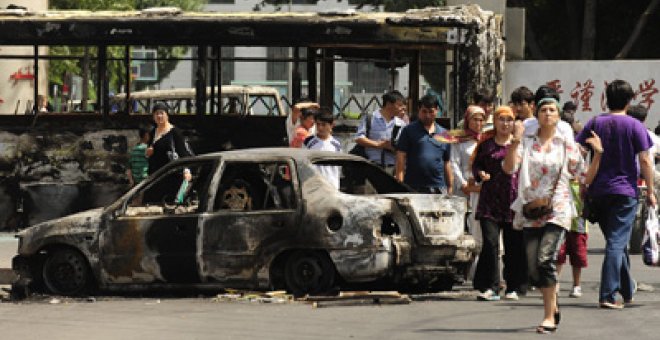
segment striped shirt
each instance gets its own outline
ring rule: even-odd
[[[373,112],[370,130],[367,137],[366,124],[366,117],[362,119],[358,128],[355,138],[365,137],[373,141],[391,140],[394,126],[398,126],[402,127],[406,125],[404,121],[398,117],[393,117],[388,123],[379,110]],[[365,149],[368,160],[383,166],[392,166],[396,163],[396,158],[394,153],[390,151],[376,148],[366,147]]]
[[[129,168],[130,168],[134,183],[136,184],[140,182],[145,179],[148,175],[148,161],[146,155],[147,144],[143,143],[139,143],[131,151],[129,157]]]

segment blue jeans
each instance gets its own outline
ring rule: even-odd
[[[604,195],[597,198],[594,202],[598,213],[598,222],[606,240],[605,255],[601,271],[601,282],[599,296],[599,302],[615,301],[617,291],[625,300],[632,300],[633,291],[632,278],[630,272],[630,264],[627,247],[630,239],[632,228],[637,209],[638,198],[620,195]]]

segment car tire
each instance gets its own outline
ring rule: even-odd
[[[49,291],[55,294],[70,296],[82,295],[88,291],[92,280],[91,274],[85,257],[77,251],[72,249],[59,249],[48,254],[44,264],[42,272],[44,284]]]
[[[285,282],[288,291],[296,297],[326,293],[332,289],[335,281],[335,268],[329,257],[325,254],[313,251],[296,251],[289,256],[285,265]]]

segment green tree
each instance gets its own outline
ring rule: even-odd
[[[67,55],[84,56],[80,59],[52,60],[49,66],[49,80],[52,84],[63,85],[67,74],[77,74],[83,76],[83,108],[87,99],[94,99],[95,91],[89,91],[88,87],[93,85],[89,78],[89,74],[95,74],[95,63],[89,63],[89,59],[95,57],[97,53],[96,47],[65,46],[52,46],[48,52],[52,55]],[[117,11],[138,10],[154,7],[178,7],[185,11],[193,11],[202,9],[207,0],[51,0],[49,5],[52,10],[68,10],[79,9],[95,11],[104,10],[113,10]],[[108,66],[110,89],[119,89],[120,85],[125,84],[123,61],[109,61]],[[183,57],[189,49],[184,47],[156,47],[160,58],[172,58]],[[164,61],[158,63],[158,73],[162,78],[170,74],[176,66],[177,61]],[[109,58],[123,58],[125,51],[125,47],[110,47],[107,51]],[[141,82],[136,84],[138,89],[143,88],[156,82]]]
[[[445,0],[343,0],[356,5],[356,8],[360,9],[366,6],[370,6],[375,9],[382,6],[385,11],[396,12],[417,8],[423,8],[431,6],[442,6],[445,4]],[[264,0],[260,3],[256,5],[255,9],[259,10],[267,6],[273,6],[279,10],[284,5],[290,4],[292,0]],[[327,1],[325,0],[308,0],[308,3],[315,4],[321,1]],[[342,2],[341,0],[337,1]]]
[[[382,7],[384,11],[391,12],[402,12],[411,9],[418,9],[428,7],[437,7],[446,5],[446,0],[343,0],[355,5],[357,9],[361,9],[365,7],[370,7],[374,10],[378,10]],[[436,64],[430,65],[423,65],[421,72],[425,79],[431,86],[435,90],[440,91],[444,86],[444,76],[445,70],[444,66]],[[255,10],[265,9],[269,6],[273,6],[274,10],[281,10],[283,5],[291,4],[290,0],[264,0],[255,6]],[[438,52],[428,51],[422,51],[422,60],[431,60],[438,61]],[[315,4],[321,1],[327,0],[309,0],[308,3]],[[342,2],[342,0],[337,1]]]
[[[657,38],[660,34],[660,25],[648,24],[660,21],[659,0],[631,1],[603,0],[507,0],[507,7],[523,7],[526,11],[526,36],[525,41],[527,48],[526,55],[527,59],[623,59],[644,59],[660,57],[660,47],[657,43]]]

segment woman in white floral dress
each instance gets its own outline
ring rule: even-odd
[[[566,231],[571,225],[571,219],[577,214],[573,205],[569,184],[572,178],[578,178],[585,186],[591,183],[597,171],[603,149],[599,138],[594,132],[588,142],[596,153],[587,169],[579,148],[574,140],[568,140],[559,133],[556,127],[560,119],[559,103],[553,98],[543,98],[537,104],[537,115],[540,127],[536,135],[522,138],[524,127],[518,122],[515,127],[511,147],[508,151],[504,163],[504,170],[509,173],[519,172],[519,188],[518,197],[510,208],[516,213],[513,224],[515,228],[522,228],[526,253],[530,283],[538,287],[542,293],[544,305],[544,319],[537,328],[538,333],[550,333],[556,330],[561,317],[557,303],[556,290],[557,278],[555,261]],[[536,219],[528,219],[523,216],[523,206],[531,201],[551,197],[552,211]]]

